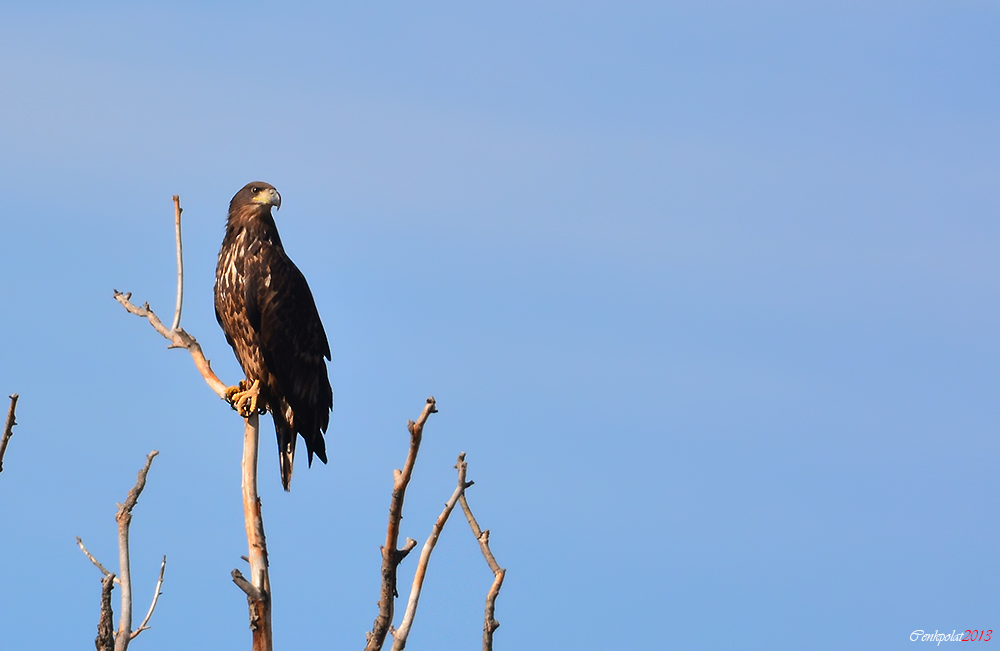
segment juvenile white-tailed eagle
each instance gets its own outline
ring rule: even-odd
[[[263,181],[246,184],[234,197],[230,204],[225,234],[219,255],[215,283],[215,309],[217,318],[246,376],[245,390],[257,381],[259,393],[256,404],[250,407],[271,412],[276,430],[282,486],[287,491],[290,487],[297,433],[305,440],[310,466],[314,453],[323,463],[327,462],[323,433],[327,430],[333,399],[325,361],[331,359],[329,344],[312,295],[305,278],[285,253],[271,211],[272,207],[280,208],[281,198],[275,188]],[[229,392],[231,400],[240,390],[234,387]]]

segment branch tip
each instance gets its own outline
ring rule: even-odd
[[[3,458],[9,441],[13,434],[13,427],[17,424],[15,414],[16,406],[19,396],[16,392],[9,396],[10,402],[2,435],[0,435],[0,473],[3,469]]]
[[[137,637],[141,632],[150,628],[149,623],[158,601],[159,596],[161,596],[161,591],[164,575],[166,559],[166,554],[162,559],[158,579],[154,591],[154,595],[150,606],[144,619],[137,629],[131,633],[131,639]]]
[[[107,570],[85,547],[80,537],[76,535],[76,541],[81,550],[85,555],[102,573],[105,577],[109,577],[113,580],[115,579],[115,575]]]

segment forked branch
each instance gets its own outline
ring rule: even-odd
[[[437,412],[435,398],[429,397],[421,414],[416,422],[408,421],[408,428],[410,435],[410,445],[408,455],[402,470],[394,470],[394,479],[385,544],[381,547],[382,559],[381,575],[382,579],[379,603],[379,612],[367,637],[366,651],[377,651],[382,648],[392,622],[394,607],[394,600],[397,595],[397,568],[400,563],[416,545],[416,541],[408,538],[402,550],[398,548],[399,529],[406,489],[411,477],[422,438],[423,428],[430,414]]]
[[[13,432],[13,428],[16,424],[15,413],[16,404],[19,397],[16,393],[9,396],[10,403],[2,435],[0,439],[0,473],[3,469],[3,459],[9,440],[12,436]]]
[[[398,628],[392,632],[394,640],[392,651],[402,651],[405,647],[408,635],[412,625],[431,554],[444,527],[451,513],[466,489],[471,486],[473,482],[466,482],[467,465],[465,461],[465,452],[459,454],[456,466],[458,470],[458,480],[456,488],[432,528],[432,532],[425,543],[416,569],[410,594],[402,622]]]
[[[495,577],[487,596],[486,600],[483,633],[483,651],[492,651],[494,631],[501,625],[495,618],[495,604],[504,579],[506,570],[499,566],[489,546],[490,531],[481,529],[468,504],[464,493],[458,498],[469,523],[473,533],[480,545],[481,550],[488,565]]]
[[[124,503],[120,504],[116,517],[118,525],[119,553],[119,579],[121,587],[121,609],[115,647],[116,651],[125,651],[132,636],[132,602],[129,553],[129,529],[132,517],[132,512],[145,485],[147,476],[153,459],[159,452],[154,450],[147,455],[145,466],[138,473],[136,484],[129,492]]]
[[[147,456],[145,466],[139,471],[136,484],[129,492],[124,503],[118,505],[117,514],[120,570],[120,579],[106,569],[85,547],[80,537],[76,538],[78,545],[87,558],[103,573],[101,606],[97,637],[95,641],[98,651],[125,651],[130,641],[147,628],[160,596],[165,568],[166,556],[162,559],[160,571],[153,599],[142,624],[135,630],[131,630],[132,610],[132,600],[129,557],[129,528],[131,521],[132,512],[145,485],[147,476],[153,459],[158,453],[155,449]],[[114,630],[111,603],[111,593],[115,582],[120,583],[122,595],[122,603],[118,631]]]
[[[174,195],[175,217],[176,253],[178,266],[177,289],[174,317],[172,327],[168,329],[152,310],[147,302],[140,307],[130,301],[131,293],[124,293],[114,290],[114,298],[130,313],[148,320],[154,329],[170,342],[169,348],[181,348],[189,351],[197,368],[210,387],[216,394],[225,400],[227,386],[219,379],[211,368],[210,362],[205,356],[200,345],[195,338],[180,327],[180,321],[183,297],[183,265],[181,235],[181,209],[178,195]]]

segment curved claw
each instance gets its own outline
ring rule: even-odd
[[[258,380],[254,380],[252,384],[248,387],[246,381],[240,381],[239,385],[226,388],[226,400],[239,414],[245,418],[257,411],[261,411],[258,405],[258,401],[260,393]]]

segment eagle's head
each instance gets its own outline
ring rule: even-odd
[[[270,213],[270,207],[280,208],[281,200],[280,195],[273,186],[265,182],[258,181],[249,183],[242,188],[233,198],[230,204],[230,213],[232,213],[237,209],[249,206],[258,206]]]

